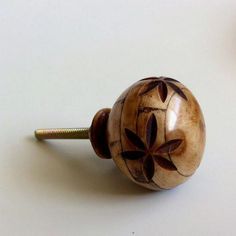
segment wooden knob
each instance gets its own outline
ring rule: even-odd
[[[144,187],[155,190],[166,189],[172,188],[186,181],[197,169],[201,161],[205,144],[205,127],[203,115],[197,101],[191,92],[182,84],[178,81],[171,78],[163,77],[150,77],[139,81],[124,91],[115,103],[112,109],[102,109],[95,115],[90,130],[90,139],[96,154],[103,158],[112,158],[120,170],[134,182]]]
[[[39,129],[35,131],[35,135],[39,140],[48,139],[83,139],[89,138],[95,151],[100,158],[108,159],[112,158],[120,170],[133,181],[142,186],[152,190],[169,189],[174,187],[186,181],[197,169],[201,161],[205,144],[205,127],[203,115],[197,101],[191,92],[182,84],[178,81],[171,78],[163,77],[149,77],[141,80],[131,86],[122,93],[115,103],[112,109],[106,108],[98,111],[93,120],[90,129],[86,128],[58,129]]]

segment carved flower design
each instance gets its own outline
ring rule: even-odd
[[[155,116],[153,113],[148,120],[146,127],[146,133],[145,142],[136,134],[128,128],[125,129],[125,133],[127,138],[132,145],[137,148],[135,150],[131,150],[123,151],[121,154],[124,159],[131,160],[141,160],[143,164],[143,172],[148,182],[152,179],[155,171],[155,167],[154,162],[155,162],[161,167],[168,170],[173,171],[177,170],[177,169],[173,162],[163,157],[163,155],[172,153],[179,147],[183,140],[181,139],[174,139],[170,140],[159,146],[154,145],[157,137],[158,131],[157,121]]]
[[[186,100],[187,100],[187,98],[183,91],[174,83],[180,83],[180,82],[174,79],[166,77],[150,77],[148,78],[143,79],[140,81],[147,80],[152,80],[140,91],[139,95],[143,95],[147,93],[155,88],[157,88],[159,93],[160,99],[163,101],[161,102],[165,102],[166,99],[168,94],[168,86],[172,88],[179,96]]]

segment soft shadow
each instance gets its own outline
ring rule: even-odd
[[[114,195],[118,196],[123,195],[139,195],[156,194],[161,192],[150,191],[135,184],[122,174],[115,165],[112,160],[105,160],[98,158],[89,145],[87,141],[86,143],[75,141],[70,142],[65,140],[62,146],[61,141],[38,141],[31,137],[26,140],[32,145],[34,145],[36,155],[33,158],[30,176],[31,180],[40,182],[44,181],[45,186],[49,185],[62,191],[77,191],[79,195],[84,194],[87,196],[89,194],[96,195],[101,194]],[[45,160],[39,165],[38,162],[38,158],[43,159]]]

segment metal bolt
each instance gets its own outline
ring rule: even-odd
[[[38,140],[53,139],[89,139],[89,128],[54,128],[50,129],[39,129],[35,130],[35,136]]]

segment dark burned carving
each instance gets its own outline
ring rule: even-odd
[[[155,142],[157,137],[158,131],[158,126],[156,118],[153,113],[149,118],[146,127],[146,133],[145,142],[136,134],[128,128],[125,129],[125,133],[127,138],[132,145],[137,149],[133,150],[123,151],[121,154],[124,159],[131,160],[141,160],[143,165],[143,174],[146,178],[146,182],[149,182],[152,178],[154,174],[155,170],[155,166],[154,161],[161,167],[168,170],[173,171],[178,170],[175,166],[172,161],[168,160],[161,155],[165,154],[169,154],[175,151],[181,144],[183,140],[181,139],[176,139],[170,140],[159,146],[155,146]]]
[[[161,80],[158,86],[158,89],[160,97],[163,103],[164,102],[165,102],[166,99],[168,94],[168,90],[166,84],[162,81]]]
[[[158,148],[157,148],[156,152],[161,154],[164,153],[171,153],[173,151],[181,144],[182,140],[180,139],[174,139],[172,140],[171,140],[165,143]]]
[[[169,86],[180,96],[184,99],[187,100],[187,98],[185,94],[183,92],[179,87],[172,83],[168,83]]]
[[[146,139],[147,147],[150,148],[152,147],[156,139],[157,133],[157,122],[154,114],[152,114],[149,119],[147,123],[146,130]]]
[[[142,150],[144,150],[145,149],[145,145],[139,137],[132,131],[128,129],[125,129],[125,132],[127,137],[132,144],[138,148]]]
[[[154,158],[157,162],[159,165],[160,166],[165,169],[172,170],[177,170],[176,166],[171,162],[161,156],[154,156]]]
[[[158,89],[159,96],[163,103],[165,102],[168,95],[168,86],[172,88],[179,96],[186,100],[187,100],[187,98],[183,91],[174,83],[178,83],[180,82],[176,80],[171,78],[165,77],[150,77],[148,78],[143,79],[140,81],[148,80],[152,80],[140,91],[139,95],[143,95],[147,93],[153,89],[156,88]]]
[[[152,156],[150,155],[149,155],[144,159],[143,164],[143,169],[145,177],[149,180],[151,180],[153,176],[155,171],[155,167]]]

